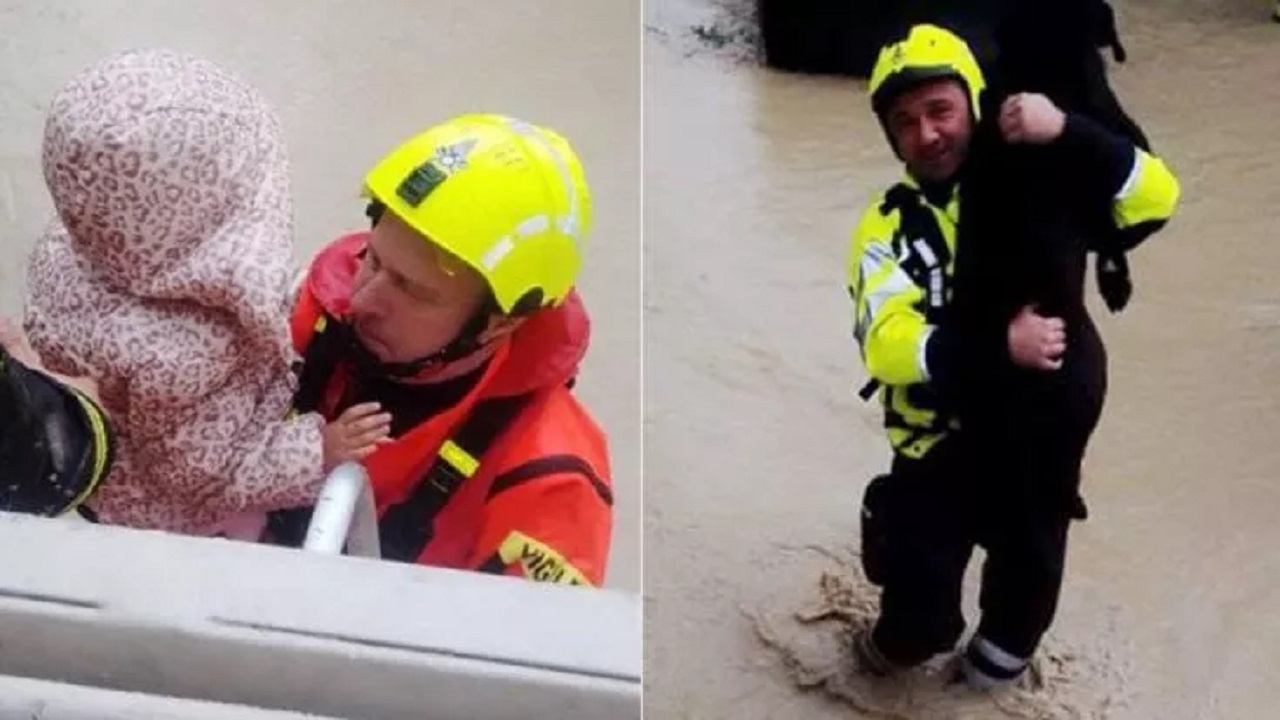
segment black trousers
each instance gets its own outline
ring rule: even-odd
[[[921,460],[896,457],[890,475],[877,478],[867,487],[863,510],[863,563],[869,578],[882,588],[881,613],[873,629],[873,640],[887,659],[903,667],[918,664],[938,653],[952,650],[966,627],[961,610],[962,580],[975,546],[981,545],[988,554],[982,571],[979,634],[1013,656],[1029,659],[1055,616],[1062,582],[1069,522],[1083,513],[1078,494],[1079,464],[1044,468],[1033,479],[1006,466],[984,470],[975,445],[958,433],[945,439]],[[1072,502],[1062,502],[1064,484],[1070,485]]]

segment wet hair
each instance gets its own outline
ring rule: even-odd
[[[377,200],[371,200],[366,204],[365,214],[370,222],[370,229],[375,227],[385,211],[386,207],[383,203]]]

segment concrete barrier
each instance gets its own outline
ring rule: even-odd
[[[0,676],[0,717],[27,720],[329,720],[321,716],[175,698],[117,691],[9,676]]]
[[[0,573],[0,674],[99,688],[348,718],[588,720],[640,718],[641,614],[639,597],[613,591],[545,585],[515,579],[279,548],[0,514],[0,544],[7,548],[4,573]]]

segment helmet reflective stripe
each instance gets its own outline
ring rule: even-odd
[[[569,204],[568,215],[559,219],[559,230],[574,239],[581,251],[580,222],[577,189],[573,181],[565,158],[558,148],[548,141],[542,132],[525,122],[517,119],[508,119],[508,125],[523,136],[540,144],[551,156],[560,175]]]
[[[581,251],[591,227],[591,197],[581,164],[569,142],[552,130],[494,113],[461,115],[421,132],[384,156],[366,176],[366,192],[423,236],[483,275],[502,311],[521,313],[562,301],[572,289],[581,265]]]
[[[539,235],[550,229],[551,222],[548,216],[541,215],[529,218],[520,223],[513,235],[507,235],[498,240],[483,256],[482,262],[486,270],[491,271],[515,248],[515,239]]]

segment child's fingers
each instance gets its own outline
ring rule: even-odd
[[[352,422],[379,412],[382,409],[380,403],[374,402],[363,403],[352,406],[342,413],[339,420],[343,422]]]
[[[389,436],[389,427],[380,427],[365,431],[351,438],[351,442],[353,446],[362,448],[369,447],[375,447],[382,441]]]
[[[382,429],[389,431],[392,416],[388,413],[380,413],[380,414],[363,417],[359,419],[346,421],[347,429],[350,434],[362,434]]]

